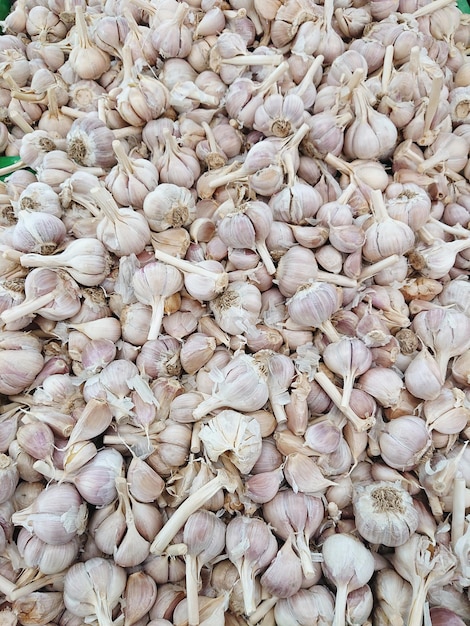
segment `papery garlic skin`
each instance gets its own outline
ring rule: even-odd
[[[203,443],[207,454],[212,461],[217,461],[220,455],[227,453],[228,457],[242,474],[248,474],[260,456],[262,443],[259,423],[255,419],[234,411],[226,410],[220,412],[200,430],[199,437]]]
[[[375,482],[369,485],[357,487],[353,503],[356,526],[361,536],[371,543],[393,547],[404,544],[416,530],[418,525],[418,514],[413,505],[413,501],[409,493],[402,488],[399,483]]]

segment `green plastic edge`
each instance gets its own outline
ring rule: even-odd
[[[460,10],[464,13],[470,14],[470,4],[469,0],[457,0],[457,5]]]

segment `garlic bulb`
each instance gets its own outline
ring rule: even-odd
[[[72,614],[84,618],[89,617],[96,618],[100,624],[112,624],[112,611],[117,604],[126,585],[126,575],[124,569],[115,565],[110,561],[100,557],[95,557],[83,563],[78,563],[69,568],[64,579],[64,604]]]
[[[48,489],[43,491],[31,506],[15,513],[12,517],[12,523],[23,526],[47,544],[58,545],[64,544],[73,539],[76,534],[81,534],[85,531],[88,511],[76,488],[72,485],[63,484],[61,485],[51,485]]]
[[[106,247],[109,251],[119,256],[126,256],[132,254],[139,254],[150,241],[151,236],[150,229],[146,220],[142,215],[130,207],[120,208],[111,195],[104,187],[90,189],[92,197],[102,212],[103,216],[97,227],[96,236]]]
[[[237,568],[242,584],[245,613],[249,616],[256,610],[254,589],[255,585],[255,576],[260,572],[265,570],[277,553],[277,543],[269,527],[262,519],[239,516],[232,519],[227,526],[226,533],[226,550],[229,558]]]
[[[347,598],[348,593],[361,587],[369,581],[374,571],[374,560],[372,555],[363,544],[350,535],[342,534],[332,534],[323,542],[322,551],[323,558],[322,567],[325,576],[336,588],[336,594],[333,626],[344,626]]]
[[[355,522],[359,533],[368,541],[373,544],[381,544],[393,547],[404,544],[418,527],[418,513],[414,507],[412,497],[397,483],[375,482],[369,485],[357,486],[353,504],[355,516]]]

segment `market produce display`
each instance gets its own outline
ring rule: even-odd
[[[470,165],[470,20],[452,0],[185,0],[16,0],[0,34],[0,151],[8,160],[0,172],[0,626],[433,626],[470,624]]]

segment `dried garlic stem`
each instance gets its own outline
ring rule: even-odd
[[[47,104],[47,94],[44,92],[38,94],[38,93],[31,91],[25,91],[24,89],[19,91],[13,90],[11,92],[11,97],[21,101],[32,102],[39,104]]]
[[[335,274],[319,270],[316,277],[316,280],[331,283],[340,286],[350,288],[355,288],[359,285],[356,280],[343,275]]]
[[[386,221],[390,219],[387,211],[382,192],[379,190],[374,189],[370,191],[371,205],[371,209],[375,219],[378,223]]]
[[[400,258],[397,254],[390,256],[375,263],[367,267],[363,270],[359,276],[358,281],[359,283],[371,277],[385,269],[386,269],[398,262]]]
[[[388,85],[392,74],[393,66],[394,45],[390,45],[386,47],[383,65],[381,81],[382,92],[384,95],[387,91]]]
[[[158,555],[162,555],[165,551],[168,545],[184,524],[190,515],[196,511],[222,488],[232,493],[236,490],[236,482],[227,471],[220,469],[216,476],[188,497],[176,510],[172,516],[159,532],[152,543],[150,549],[150,553]]]
[[[324,59],[324,55],[318,55],[314,60],[307,71],[299,84],[290,92],[301,97],[312,84],[316,73],[322,66]]]
[[[38,460],[33,463],[33,468],[38,472],[48,479],[53,480],[57,482],[63,481],[67,476],[66,471],[55,468],[52,464],[47,462],[43,460]]]
[[[418,590],[413,590],[413,596],[410,613],[408,619],[407,626],[422,626],[423,620],[423,611],[426,600],[427,594],[427,587],[426,583],[424,579],[422,579],[417,589]]]
[[[124,148],[119,140],[114,140],[112,143],[112,147],[118,161],[120,168],[129,176],[134,175],[134,168],[131,160],[124,150]]]
[[[456,224],[455,226],[450,226],[432,217],[428,219],[428,223],[432,223],[437,225],[444,231],[456,237],[469,238],[470,236],[470,231],[464,227],[460,224]],[[435,239],[433,236],[433,242]]]
[[[141,127],[128,126],[116,129],[111,129],[116,139],[119,139],[131,136],[137,136],[141,135],[142,131]]]
[[[63,572],[58,573],[50,575],[43,575],[27,584],[19,587],[15,585],[15,589],[9,594],[8,601],[12,602],[33,592],[38,590],[59,580],[63,579]]]
[[[11,173],[23,168],[27,167],[27,165],[24,161],[20,160],[19,161],[9,166],[4,167],[0,169],[0,176],[3,176]]]
[[[73,118],[78,119],[85,117],[89,114],[86,112],[63,105],[60,109],[62,113],[63,113]]]
[[[321,323],[318,327],[327,337],[329,341],[334,343],[340,340],[341,337],[335,328],[330,320],[326,320],[325,322]],[[332,281],[327,281],[330,282]]]
[[[441,92],[443,84],[443,77],[442,73],[439,75],[433,77],[428,102],[425,113],[424,120],[424,124],[423,137],[430,130],[432,121],[437,111],[440,102],[441,96]]]
[[[256,626],[269,612],[276,604],[279,598],[275,596],[270,597],[259,604],[255,612],[251,614],[248,620],[248,626]]]
[[[343,407],[341,406],[342,400],[342,394],[324,372],[318,371],[314,376],[314,378],[331,399],[333,402],[347,418],[351,421],[358,432],[362,432],[369,429],[374,423],[374,418],[370,417],[366,419],[362,419],[358,416],[355,413],[349,406]]]
[[[186,563],[186,592],[188,616],[188,626],[199,626],[200,621],[199,618],[198,583],[198,571],[197,556],[187,553],[185,557]]]
[[[17,589],[16,585],[12,582],[2,575],[0,575],[0,590],[6,597],[7,601],[12,601],[11,597],[12,595]]]
[[[17,111],[13,110],[9,114],[10,120],[17,126],[26,134],[34,132],[34,129]]]
[[[221,59],[221,64],[227,64],[236,66],[257,65],[279,65],[284,60],[282,55],[273,55],[269,56],[260,54],[253,54],[249,55],[238,55],[234,57],[230,58],[225,58]]]
[[[54,289],[53,291],[38,297],[26,300],[10,309],[4,311],[0,316],[0,318],[4,324],[9,324],[21,318],[35,313],[39,310],[45,307],[52,302],[55,298],[61,294],[62,290],[62,285],[61,288]]]
[[[458,540],[463,536],[465,529],[465,498],[466,482],[464,478],[460,476],[454,478],[453,493],[452,519],[451,530],[451,537],[452,545],[454,548]]]
[[[450,4],[454,4],[454,0],[434,0],[434,1],[422,7],[411,14],[414,19],[427,15],[441,8],[443,8]]]
[[[357,184],[353,182],[350,182],[337,199],[336,202],[340,204],[347,204],[347,203],[357,188]]]

